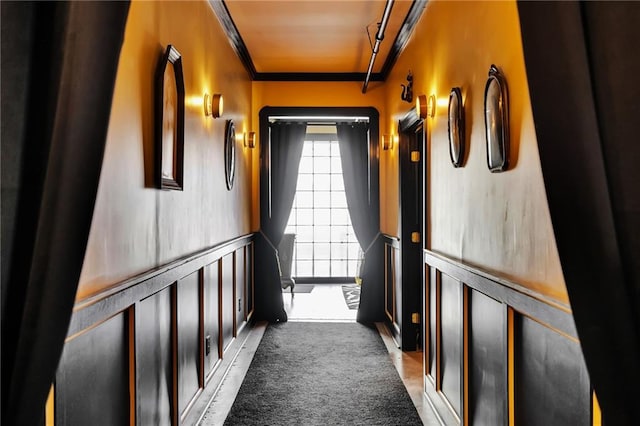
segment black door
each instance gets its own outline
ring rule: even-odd
[[[399,214],[402,299],[401,327],[402,343],[402,350],[415,350],[421,348],[422,295],[424,267],[423,262],[423,223],[424,141],[423,125],[421,121],[417,121],[407,128],[400,127],[402,133],[400,147],[400,167],[399,180],[400,210]]]

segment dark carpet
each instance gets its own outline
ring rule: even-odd
[[[422,425],[420,418],[402,382],[376,329],[356,323],[314,323],[289,322],[270,325],[267,329],[224,425]]]
[[[350,284],[348,285],[342,285],[342,289],[344,298],[347,305],[350,310],[356,310],[359,308],[360,296],[360,285],[356,284]]]

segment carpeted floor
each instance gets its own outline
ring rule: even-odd
[[[226,421],[226,425],[422,425],[420,418],[390,359],[387,351],[376,329],[356,323],[317,323],[287,322],[269,326],[262,340]]]

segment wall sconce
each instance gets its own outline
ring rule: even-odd
[[[430,95],[428,99],[427,99],[426,95],[422,94],[417,97],[416,104],[416,113],[421,119],[425,119],[429,117],[433,118],[435,116],[436,106],[436,99],[434,95]]]
[[[383,146],[383,150],[392,150],[395,143],[397,143],[397,136],[395,135],[383,135],[382,138]]]
[[[436,108],[436,101],[435,94],[434,96],[433,94],[429,96],[427,106],[427,115],[432,118],[435,116]]]
[[[204,99],[204,110],[205,116],[211,116],[215,118],[221,117],[223,113],[223,96],[220,94],[215,94],[211,96],[205,92]]]
[[[390,135],[382,135],[383,149],[385,151],[390,149],[391,145],[391,140]]]
[[[427,116],[427,100],[426,95],[422,94],[417,97],[416,104],[416,113],[419,117],[421,119],[425,119]]]
[[[244,136],[244,147],[253,148],[255,147],[255,132],[249,132],[248,135],[245,131]]]

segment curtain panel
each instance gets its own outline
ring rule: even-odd
[[[347,204],[350,216],[356,237],[364,253],[363,265],[361,271],[362,284],[360,303],[357,316],[358,322],[384,321],[383,261],[383,245],[380,237],[379,194],[372,189],[370,168],[369,123],[354,122],[338,124],[337,129]]]
[[[270,126],[270,134],[261,146],[261,206],[260,221],[261,229],[256,239],[256,284],[255,288],[256,296],[255,317],[260,320],[266,320],[272,322],[287,321],[287,315],[284,309],[277,249],[282,239],[292,206],[296,190],[299,164],[302,153],[307,124],[274,122]]]
[[[6,170],[19,179],[1,183],[3,208],[11,207],[2,218],[3,232],[10,231],[14,237],[6,247],[3,243],[2,312],[2,425],[43,425],[44,407],[63,348],[74,303],[92,218],[109,121],[114,87],[129,7],[129,2],[2,2],[2,110],[13,112],[8,123],[2,122],[2,151],[16,154],[2,159],[3,178]],[[30,96],[4,98],[5,87],[22,87]],[[5,132],[16,132],[17,127],[25,129],[21,136],[5,138]]]
[[[577,331],[591,380],[601,406],[604,423],[608,425],[639,424],[640,414],[636,408],[640,378],[640,213],[638,124],[640,88],[637,77],[640,72],[640,59],[636,53],[640,35],[640,5],[636,2],[538,2],[534,3],[519,1],[518,6],[528,81],[541,165],[556,242]]]

